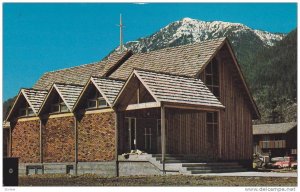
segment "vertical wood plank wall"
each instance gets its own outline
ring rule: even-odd
[[[220,91],[220,99],[221,103],[225,106],[225,110],[221,110],[220,115],[220,122],[219,126],[220,130],[220,150],[219,155],[221,160],[248,160],[252,158],[252,117],[249,105],[247,102],[246,98],[240,88],[242,86],[238,83],[241,83],[234,74],[236,75],[236,70],[234,66],[233,60],[228,58],[226,59],[219,59]],[[201,73],[199,77],[203,80],[205,75],[206,74]]]
[[[207,155],[208,147],[207,143],[206,128],[206,112],[193,110],[178,109],[166,108],[166,153],[177,154],[190,154]]]
[[[221,103],[225,106],[225,110],[220,110],[220,120],[219,124],[220,134],[220,143],[219,160],[251,160],[253,151],[252,144],[252,117],[250,109],[249,104],[246,97],[241,89],[242,85],[241,79],[237,75],[237,71],[235,68],[232,58],[227,56],[231,55],[228,51],[227,47],[223,47],[221,51],[223,55],[217,54],[217,58],[219,66],[220,86],[220,99]],[[205,74],[203,71],[199,76],[200,79],[204,81],[205,79]]]

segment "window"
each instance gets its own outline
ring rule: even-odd
[[[26,175],[32,175],[39,174],[43,174],[43,169],[44,169],[42,165],[29,165],[31,166],[26,166]]]
[[[52,104],[51,108],[51,112],[54,113],[67,112],[69,111],[66,105],[62,100],[60,97],[57,97],[56,99],[55,97],[54,104]]]
[[[144,128],[145,145],[145,150],[151,150],[152,135],[152,129],[150,128]]]
[[[270,141],[271,140],[269,135],[263,135],[262,137],[262,141]]]
[[[218,64],[216,60],[217,59],[213,59],[207,66],[205,69],[205,79],[206,85],[215,96],[219,99],[220,97],[219,80],[219,73]]]
[[[103,108],[108,106],[108,104],[104,98],[99,92],[95,91],[91,93],[89,98],[88,99],[87,104],[87,108]]]
[[[128,136],[128,144],[129,150],[133,150],[137,149],[137,143],[136,138],[137,140],[136,129],[136,118],[130,117],[126,117],[125,120],[125,129],[129,131],[127,132]]]
[[[212,144],[215,142],[213,141],[217,139],[218,120],[218,113],[216,112],[207,112],[206,122],[207,126],[207,135],[208,143]]]
[[[22,108],[19,109],[19,116],[23,117],[24,116],[33,116],[34,114],[33,110],[32,109],[29,105],[30,104],[26,103],[26,106]]]
[[[66,165],[66,174],[74,174],[74,166],[72,165]]]
[[[101,96],[99,97],[98,97],[97,101],[99,102],[97,103],[98,105],[96,106],[100,107],[104,107],[108,106],[106,100]]]

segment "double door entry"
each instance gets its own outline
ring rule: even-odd
[[[128,141],[127,143],[129,144],[128,148],[129,150],[133,150],[137,149],[151,154],[160,152],[160,119],[138,118],[127,117],[125,121],[125,127],[127,131],[128,135]]]

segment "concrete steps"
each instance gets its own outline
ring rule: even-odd
[[[224,169],[208,170],[195,170],[191,171],[191,174],[198,174],[213,173],[221,173],[236,172],[244,172],[248,170],[244,169],[238,168],[240,169]]]
[[[248,171],[236,162],[208,162],[202,157],[195,155],[178,155],[166,154],[165,157],[165,165],[171,167],[177,168],[180,173],[185,174],[197,174],[214,173],[218,173],[237,172],[241,172]],[[152,157],[160,164],[162,164],[162,159],[161,154],[153,154]]]
[[[235,172],[241,172],[248,171],[236,162],[211,162],[209,163],[198,163],[186,164],[182,164],[182,167],[186,168],[186,170],[191,172],[191,174],[195,174],[212,173],[216,173]]]

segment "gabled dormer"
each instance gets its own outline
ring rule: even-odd
[[[178,107],[178,106],[192,107],[199,109],[203,108],[207,109],[216,110],[225,108],[221,102],[216,98],[200,79],[193,78],[148,70],[134,69],[118,95],[114,103],[114,107],[121,111],[126,110],[130,110],[159,107],[163,104],[167,106]]]
[[[73,110],[74,105],[77,100],[77,99],[83,88],[83,86],[75,84],[54,83],[51,87],[38,113],[40,115],[48,115],[55,114],[72,112]]]
[[[74,107],[74,111],[80,110],[83,111],[98,109],[100,109],[111,108],[116,97],[124,84],[124,81],[116,79],[107,78],[101,77],[91,77],[85,86],[78,99]]]
[[[48,92],[46,90],[28,89],[22,88],[24,89],[21,89],[7,117],[6,121],[11,121],[18,118],[23,118],[37,116],[39,110],[41,106],[44,99]]]

